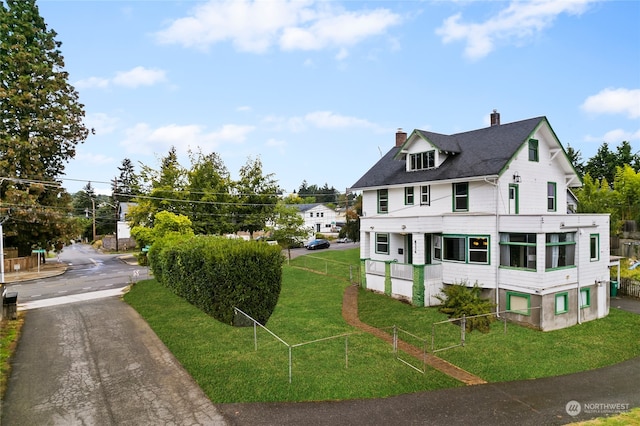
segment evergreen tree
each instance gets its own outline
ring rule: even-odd
[[[6,178],[0,179],[0,197],[3,207],[11,207],[11,217],[5,224],[6,245],[17,246],[20,255],[30,254],[33,247],[49,248],[69,238],[74,228],[68,218],[68,208],[71,204],[70,196],[60,187],[60,176],[64,174],[65,163],[75,156],[75,146],[86,139],[88,132],[83,123],[84,109],[73,86],[68,83],[68,74],[64,70],[64,60],[60,50],[61,43],[55,39],[56,32],[48,28],[40,14],[34,0],[7,0],[0,3],[0,169]]]

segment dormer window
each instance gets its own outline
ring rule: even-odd
[[[419,170],[430,169],[435,168],[435,149],[430,151],[414,154],[410,154],[410,170]]]

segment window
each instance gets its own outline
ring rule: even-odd
[[[430,205],[430,187],[431,186],[427,185],[425,186],[421,186],[421,197],[420,204],[423,205]]]
[[[445,260],[465,262],[466,260],[466,254],[465,237],[444,237],[443,240],[444,251],[443,258]]]
[[[589,307],[590,305],[590,289],[588,288],[581,288],[580,291],[580,307],[582,308]]]
[[[434,249],[434,256],[433,254],[434,259],[438,260],[442,260],[442,236],[440,235],[434,235],[433,245]]]
[[[561,233],[559,234],[546,234],[546,256],[545,266],[547,270],[551,269],[569,267],[573,267],[575,264],[575,233]]]
[[[547,210],[550,211],[556,211],[556,183],[554,182],[548,182],[547,185]]]
[[[377,191],[378,203],[377,201],[378,209],[378,213],[387,213],[388,211],[388,190],[386,189],[381,189]]]
[[[435,167],[435,150],[414,154],[410,154],[410,170],[419,170],[430,169]]]
[[[564,292],[566,293],[562,293],[556,294],[555,299],[555,314],[560,314],[565,313],[569,311],[568,297],[568,293]]]
[[[414,203],[414,187],[406,187],[404,188],[405,192],[405,205],[413,205]]]
[[[313,217],[313,212],[310,212],[310,217]]]
[[[524,315],[530,315],[530,295],[527,294],[515,293],[507,291],[507,310],[516,313]]]
[[[489,264],[489,255],[488,246],[489,238],[486,236],[443,236],[443,247],[444,251],[442,255],[444,260],[483,264]]]
[[[324,212],[320,212],[320,217],[324,217]]]
[[[529,161],[531,161],[538,162],[539,160],[538,141],[533,139],[530,139],[528,145],[528,153]]]
[[[598,261],[600,256],[599,255],[599,234],[591,234],[590,237],[590,260],[593,261]]]
[[[453,211],[468,211],[468,182],[462,183],[453,183]]]
[[[500,236],[500,266],[532,270],[536,271],[536,234],[514,233],[502,233]]]
[[[389,254],[389,234],[385,233],[377,233],[376,236],[376,253],[383,254]]]
[[[488,264],[488,237],[469,237],[469,263],[477,263]]]

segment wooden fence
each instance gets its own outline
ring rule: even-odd
[[[620,294],[629,296],[631,297],[640,298],[640,282],[633,280],[629,278],[621,278],[619,285],[620,286],[619,291]]]

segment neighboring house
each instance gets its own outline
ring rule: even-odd
[[[299,214],[304,218],[304,226],[311,229],[316,233],[329,233],[333,232],[336,225],[336,211],[323,204],[317,203],[312,204],[293,204],[292,206],[296,207],[299,211]]]
[[[607,316],[609,309],[609,214],[567,214],[568,188],[581,186],[581,182],[556,135],[545,116],[501,125],[500,116],[495,110],[491,115],[491,127],[451,135],[415,130],[408,136],[400,128],[396,135],[396,145],[352,186],[351,191],[362,191],[361,244],[362,282],[365,287],[394,297],[408,299],[417,306],[437,306],[443,285],[466,283],[471,286],[477,283],[497,305],[499,311],[509,311],[508,318],[546,330],[560,329],[577,323]]]
[[[118,240],[132,238],[130,233],[131,229],[129,223],[126,219],[126,215],[128,214],[129,208],[137,205],[137,203],[121,202],[117,205],[119,206],[117,227],[118,226],[117,232]]]

